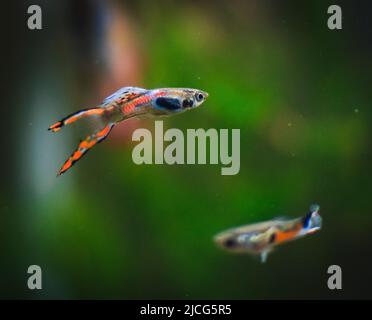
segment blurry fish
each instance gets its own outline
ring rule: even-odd
[[[222,248],[231,252],[242,253],[247,253],[261,256],[261,261],[265,262],[269,253],[273,250],[274,247],[285,242],[291,241],[320,230],[322,222],[322,219],[318,212],[320,207],[317,205],[312,205],[308,214],[301,218],[289,220],[279,219],[275,219],[268,221],[239,227],[227,230],[215,236],[214,240]]]
[[[123,87],[108,97],[99,105],[93,108],[81,110],[70,115],[50,126],[48,130],[55,132],[59,131],[62,127],[75,122],[80,119],[88,117],[96,117],[103,123],[102,127],[98,128],[95,132],[85,138],[79,145],[75,152],[66,161],[58,173],[58,177],[72,167],[72,165],[84,156],[92,147],[106,139],[114,125],[129,118],[147,116],[167,116],[180,113],[200,106],[209,95],[205,92],[197,89],[179,88],[166,88],[150,90],[136,87]]]

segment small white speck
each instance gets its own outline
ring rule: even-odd
[[[292,125],[292,123],[288,123],[288,127],[291,127]]]
[[[359,113],[359,109],[357,108],[355,108],[354,111],[355,113]]]

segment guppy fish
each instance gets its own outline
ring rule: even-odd
[[[289,241],[294,240],[317,231],[321,229],[322,219],[318,212],[320,207],[317,205],[312,205],[310,208],[310,212],[303,217],[291,220],[277,219],[230,229],[216,235],[214,239],[217,244],[224,249],[231,252],[242,253],[247,253],[261,256],[261,262],[265,262],[268,255],[273,249],[276,246]]]
[[[167,116],[180,113],[200,106],[208,96],[208,93],[197,89],[181,88],[165,88],[149,90],[137,87],[123,87],[108,97],[99,105],[93,108],[80,110],[68,116],[57,122],[47,129],[55,133],[65,126],[75,122],[80,119],[93,116],[100,119],[104,125],[93,133],[89,135],[81,142],[76,150],[66,161],[59,171],[57,176],[62,174],[72,167],[72,165],[84,156],[92,147],[106,139],[115,124],[133,117],[152,116]]]

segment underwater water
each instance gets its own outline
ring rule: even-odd
[[[0,298],[55,298],[208,299],[317,298],[322,299],[371,298],[372,264],[371,158],[372,94],[371,89],[371,4],[366,1],[338,1],[343,10],[343,30],[332,31],[327,28],[327,5],[322,1],[306,1],[300,7],[293,1],[158,1],[70,1],[57,3],[40,2],[43,12],[43,30],[30,31],[26,25],[28,1],[8,4],[10,14],[4,18],[9,32],[3,37],[8,49],[3,51],[3,98],[1,135],[2,139],[0,211]],[[118,124],[107,139],[63,176],[56,178],[57,171],[76,146],[83,133],[74,125],[54,134],[46,130],[52,123],[77,110],[95,106],[123,85],[150,88],[178,87],[197,88],[209,93],[208,99],[196,110],[164,119],[164,129],[240,129],[240,172],[235,175],[220,175],[221,164],[169,165],[136,165],[132,160],[132,134],[136,128],[146,128],[154,133],[154,119],[134,119]],[[323,224],[319,232],[276,248],[264,264],[250,255],[234,255],[219,249],[213,241],[214,235],[225,229],[280,217],[293,218],[305,216],[311,203],[319,203]],[[38,264],[43,270],[43,291],[27,289],[27,267]],[[332,264],[342,267],[343,290],[329,290],[327,270]]]

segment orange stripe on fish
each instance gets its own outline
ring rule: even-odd
[[[299,224],[294,227],[294,228],[290,230],[284,231],[279,230],[275,232],[275,239],[274,243],[276,244],[280,244],[287,241],[294,240],[298,235],[302,228],[300,224]]]
[[[122,109],[124,113],[125,114],[132,113],[136,106],[137,106],[140,104],[144,104],[150,101],[151,99],[151,97],[147,96],[140,96],[132,101],[123,105]]]
[[[58,122],[49,127],[48,131],[49,130],[53,130],[51,131],[56,132],[60,130],[61,128],[62,123],[63,122],[59,121]]]
[[[101,138],[102,137],[107,136],[110,131],[112,128],[112,126],[106,126],[104,129],[97,133],[97,137]]]
[[[159,91],[155,94],[151,95],[142,95],[123,105],[122,110],[124,113],[125,114],[129,114],[134,111],[134,110],[137,106],[142,104],[146,104],[151,101],[154,97],[158,97],[163,96],[167,93]]]

